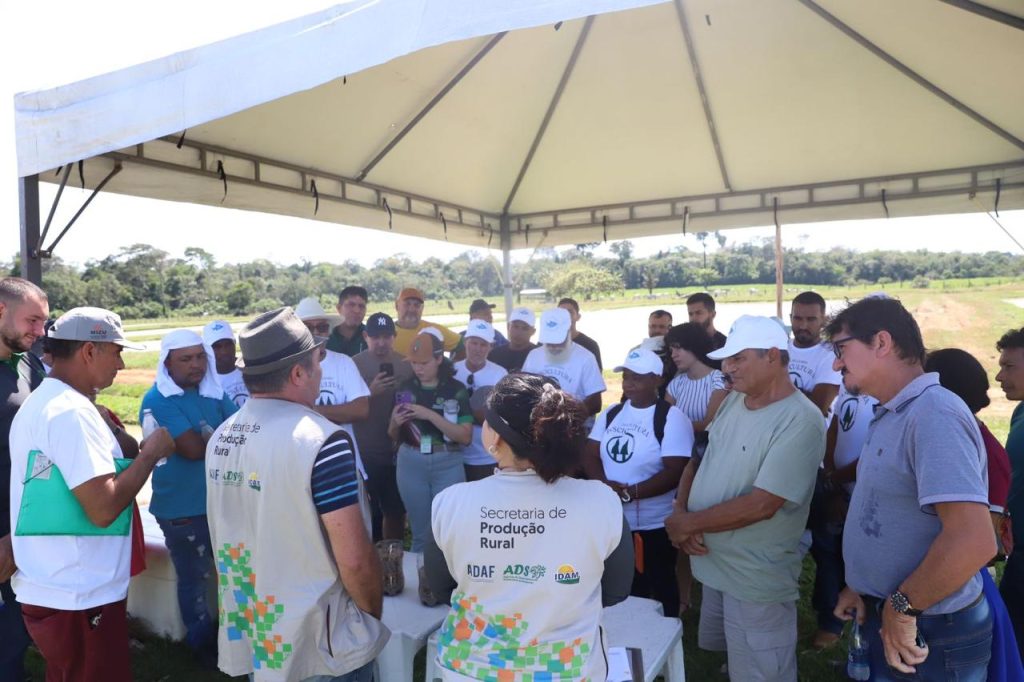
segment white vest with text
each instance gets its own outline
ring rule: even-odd
[[[253,674],[256,681],[298,680],[318,675],[340,676],[373,660],[387,642],[389,632],[382,623],[356,606],[340,581],[333,555],[312,500],[310,476],[316,455],[325,440],[340,428],[312,410],[294,402],[254,397],[215,431],[207,446],[207,510],[218,575],[219,635],[219,668],[232,676]]]

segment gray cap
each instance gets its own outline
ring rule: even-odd
[[[145,346],[128,342],[124,334],[120,316],[109,310],[93,307],[78,307],[70,310],[56,320],[49,330],[47,335],[50,339],[74,341],[84,341],[98,343],[113,343],[132,350],[144,350]]]
[[[240,369],[244,375],[261,375],[295,364],[306,354],[323,346],[327,339],[316,340],[291,307],[283,307],[260,315],[246,325],[238,336],[244,364]]]

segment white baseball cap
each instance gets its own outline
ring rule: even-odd
[[[664,336],[652,337],[644,338],[638,347],[642,349],[651,351],[657,353],[663,351],[665,347]]]
[[[747,349],[787,349],[789,340],[785,329],[780,322],[773,318],[762,316],[743,315],[736,320],[730,331],[724,346],[707,354],[708,359],[721,360],[737,354]]]
[[[479,338],[489,343],[494,343],[495,333],[492,325],[484,320],[475,319],[470,321],[465,333],[467,339],[472,337]]]
[[[659,376],[663,373],[664,367],[662,360],[652,351],[640,348],[638,348],[629,352],[624,362],[612,370],[615,372],[621,372],[627,369],[639,375],[654,374]]]
[[[208,324],[203,328],[202,335],[203,343],[212,348],[213,344],[222,340],[234,340],[233,330],[228,322],[221,320],[217,320]]]
[[[512,310],[508,318],[508,322],[519,321],[523,322],[532,328],[536,326],[536,318],[533,311],[525,307],[517,307]]]
[[[571,325],[571,319],[568,311],[562,308],[555,308],[544,311],[541,316],[538,341],[542,344],[560,344],[565,342],[568,336]]]

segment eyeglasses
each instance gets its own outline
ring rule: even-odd
[[[832,341],[831,346],[836,359],[842,359],[844,345],[853,340],[857,340],[865,342],[874,336],[874,334],[869,335],[853,335]]]
[[[320,334],[325,335],[330,332],[330,324],[326,321],[322,321],[320,322],[307,322],[306,325],[313,334]]]

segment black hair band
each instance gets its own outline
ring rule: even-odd
[[[525,436],[516,430],[510,425],[492,408],[488,407],[485,415],[485,419],[489,426],[504,439],[510,446],[517,457],[529,459],[533,454],[534,448],[527,440]]]

